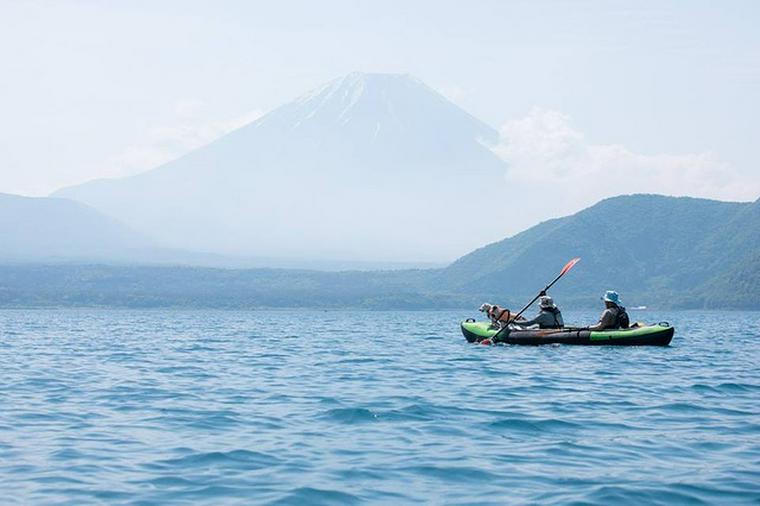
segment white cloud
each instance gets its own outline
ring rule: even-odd
[[[605,197],[633,193],[656,193],[680,196],[690,196],[730,200],[755,200],[760,194],[760,176],[744,174],[709,152],[690,154],[639,154],[619,144],[593,144],[580,132],[573,127],[569,117],[557,111],[534,109],[524,118],[508,122],[500,129],[501,143],[493,149],[509,166],[506,176],[509,187],[516,191],[515,203],[519,202],[524,215],[535,213],[543,219],[574,212],[590,205]],[[534,199],[519,198],[528,194]]]
[[[123,176],[146,171],[173,160],[261,117],[264,113],[257,109],[232,118],[221,120],[210,120],[205,113],[205,104],[198,100],[181,100],[175,106],[176,122],[171,125],[160,125],[149,129],[146,143],[128,147],[109,161],[106,177]]]

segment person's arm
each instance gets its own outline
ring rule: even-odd
[[[523,320],[515,321],[514,324],[515,324],[522,327],[527,327],[533,325],[538,324],[540,319],[540,314],[534,318],[530,320]]]

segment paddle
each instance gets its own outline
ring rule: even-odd
[[[517,320],[541,295],[546,293],[553,285],[576,265],[580,261],[580,257],[576,257],[569,261],[562,269],[557,277],[552,281],[524,307],[514,316],[510,318],[506,324],[491,338],[492,343],[500,335],[502,331]]]

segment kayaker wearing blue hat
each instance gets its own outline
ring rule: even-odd
[[[597,331],[611,329],[629,328],[630,321],[625,309],[622,305],[618,293],[614,291],[606,291],[602,299],[605,304],[605,309],[601,315],[597,324],[589,327],[589,330]]]

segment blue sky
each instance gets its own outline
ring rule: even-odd
[[[644,189],[665,185],[662,192],[676,192],[680,174],[699,181],[683,190],[718,198],[756,199],[760,191],[760,158],[754,145],[760,136],[760,29],[760,2],[538,2],[344,1],[298,2],[96,2],[92,1],[0,2],[0,59],[4,67],[0,88],[0,191],[42,196],[60,187],[99,177],[123,175],[147,170],[229,130],[326,81],[352,71],[412,73],[478,117],[527,144],[506,146],[501,151],[516,168],[512,177],[527,181],[537,165],[547,163],[563,174],[582,176],[588,164],[625,166],[633,178],[651,162],[662,167]],[[589,153],[570,161],[550,159],[540,148],[559,134]],[[731,184],[709,193],[723,173]],[[683,167],[693,162],[706,168],[685,173]],[[561,156],[564,148],[547,152]]]

